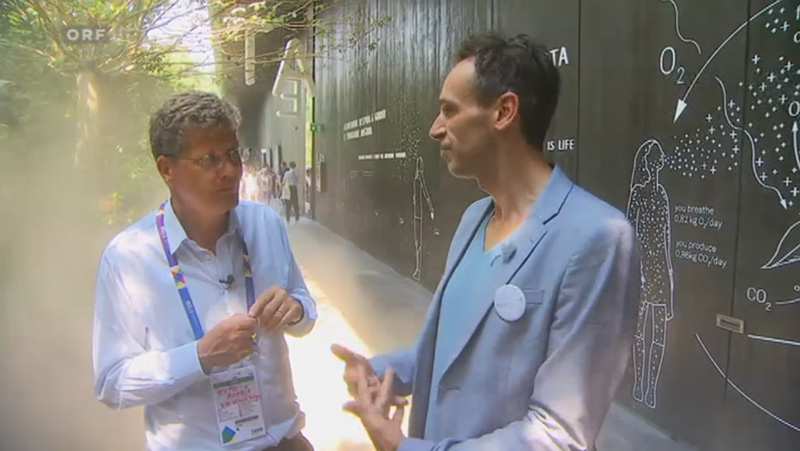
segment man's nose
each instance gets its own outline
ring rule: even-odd
[[[430,129],[429,134],[430,138],[436,141],[440,141],[444,139],[445,133],[445,129],[441,114],[435,119]]]
[[[234,178],[238,176],[242,172],[243,168],[243,163],[234,161],[229,158],[224,158],[222,163],[221,174],[223,177],[230,178]]]

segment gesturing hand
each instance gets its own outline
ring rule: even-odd
[[[304,313],[302,305],[300,302],[290,297],[288,293],[280,286],[274,286],[269,289],[260,295],[253,306],[250,310],[249,315],[257,321],[258,326],[263,327],[265,331],[270,332],[281,329],[288,325],[296,323],[302,319]]]
[[[363,356],[350,350],[342,345],[334,344],[331,348],[332,352],[341,360],[346,363],[343,378],[347,386],[348,392],[351,396],[356,397],[358,393],[358,384],[363,380],[366,385],[373,395],[377,396],[381,382],[368,360]],[[407,405],[407,400],[400,396],[393,396],[390,399],[392,405],[399,406],[403,406]]]
[[[347,385],[348,391],[351,396],[355,396],[357,384],[362,377],[366,378],[368,386],[377,389],[379,380],[368,360],[363,356],[354,352],[343,346],[334,343],[331,348],[332,353],[346,364],[343,379]]]
[[[236,314],[224,320],[209,331],[198,343],[198,356],[203,370],[207,375],[214,367],[226,367],[239,362],[252,353],[254,345],[252,335],[257,323],[253,318],[242,314]]]
[[[386,372],[384,379],[375,390],[368,385],[366,374],[362,372],[361,376],[356,383],[356,395],[354,400],[347,403],[344,409],[359,417],[376,449],[380,451],[396,451],[406,438],[402,431],[402,424],[405,406],[399,404],[393,413],[390,412],[394,402],[393,388],[394,374],[390,367]]]

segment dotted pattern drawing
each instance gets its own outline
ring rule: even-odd
[[[757,53],[751,57],[750,83],[745,87],[743,82],[738,83],[740,87],[746,89],[748,117],[759,118],[756,124],[751,120],[741,126],[746,138],[744,142],[752,148],[752,167],[753,175],[762,186],[775,192],[782,206],[787,209],[795,206],[800,200],[800,159],[796,151],[796,126],[800,109],[800,66],[783,55],[771,58],[766,61]],[[731,99],[727,101],[727,115],[739,126],[741,119],[738,105],[735,111],[731,106],[737,103]],[[718,79],[723,95],[727,97],[725,85]]]
[[[691,133],[686,133],[682,136],[674,135],[673,139],[676,143],[673,149],[673,153],[666,158],[667,168],[684,177],[704,179],[716,175],[719,171],[731,172],[739,166],[739,157],[741,150],[738,139],[738,132],[725,124],[724,114],[719,106],[714,113],[709,113],[705,118],[706,124],[702,127],[698,127]]]
[[[659,142],[652,138],[641,145],[635,155],[627,212],[628,219],[634,227],[641,246],[641,262],[640,266],[641,288],[640,305],[633,351],[634,378],[633,398],[655,409],[657,402],[656,394],[666,346],[667,322],[673,318],[673,272],[671,258],[670,202],[667,192],[660,180],[660,173],[665,166],[666,156]]]
[[[398,128],[400,133],[398,143],[394,151],[395,153],[402,152],[406,153],[406,158],[397,160],[398,163],[395,168],[394,177],[407,183],[412,181],[415,174],[416,158],[420,153],[421,142],[424,137],[421,125],[421,118],[418,110],[416,106],[411,100],[404,96],[400,98],[397,104],[399,111],[396,116],[399,122]]]
[[[412,276],[415,280],[421,280],[423,241],[423,220],[427,212],[432,220],[434,220],[435,214],[425,179],[424,170],[424,160],[420,155],[415,158],[416,164],[413,191],[414,228],[415,246],[415,269]]]
[[[425,136],[422,128],[421,117],[415,103],[405,96],[398,101],[399,112],[396,117],[398,117],[400,134],[398,144],[394,151],[396,153],[405,153],[406,157],[397,161],[394,177],[402,181],[404,185],[408,183],[412,189],[412,197],[411,201],[414,236],[415,268],[412,274],[413,279],[420,281],[423,264],[424,236],[424,221],[426,216],[434,221],[435,213],[425,177],[424,160],[421,154],[421,143]]]

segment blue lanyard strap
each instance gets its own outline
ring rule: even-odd
[[[167,236],[164,217],[167,201],[162,204],[158,210],[156,216],[156,224],[160,240],[171,271],[172,276],[181,299],[188,319],[195,337],[198,340],[204,336],[204,332],[186,284],[185,277],[179,265],[175,255],[171,253]],[[255,293],[253,279],[253,275],[249,253],[246,244],[242,238],[247,306],[248,312],[255,303]],[[229,214],[236,214],[232,212]]]

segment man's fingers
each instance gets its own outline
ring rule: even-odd
[[[271,332],[274,330],[276,330],[281,321],[281,318],[279,314],[275,314],[264,324],[264,328],[267,332]]]
[[[240,320],[237,325],[240,330],[252,330],[256,328],[258,324],[257,319],[246,315],[241,315]]]
[[[402,423],[404,415],[405,407],[404,405],[399,405],[401,406],[397,406],[392,416],[391,421],[397,425],[401,427]]]
[[[383,382],[379,386],[377,398],[376,402],[379,408],[387,412],[388,414],[389,402],[393,395],[393,391],[392,387],[394,378],[394,373],[393,368],[389,367],[386,372],[384,376]]]
[[[261,294],[248,313],[250,317],[257,318],[261,316],[266,306],[272,301],[276,293],[282,288],[276,285],[270,288],[266,291]]]
[[[262,318],[267,318],[266,324],[263,326],[268,333],[279,329],[289,320],[286,319],[290,316],[291,303],[293,302],[286,292],[276,295],[276,296],[271,303],[267,305],[262,314]]]
[[[297,311],[302,308],[299,303],[292,298],[287,296],[287,300],[277,310],[273,318],[267,326],[267,331],[279,330],[283,330],[296,315]]]
[[[410,402],[405,398],[401,396],[393,396],[392,401],[392,405],[393,405],[397,407],[403,406],[407,406]]]
[[[342,407],[344,411],[351,413],[357,416],[359,416],[361,412],[361,410],[358,401],[352,400],[351,401],[347,401]]]
[[[373,401],[373,390],[369,387],[368,376],[364,368],[359,368],[358,373],[358,378],[355,383],[356,393],[356,399],[361,402],[372,403]]]
[[[333,344],[331,347],[331,352],[337,357],[341,360],[348,364],[356,360],[356,354],[347,348],[341,345],[337,344]]]

